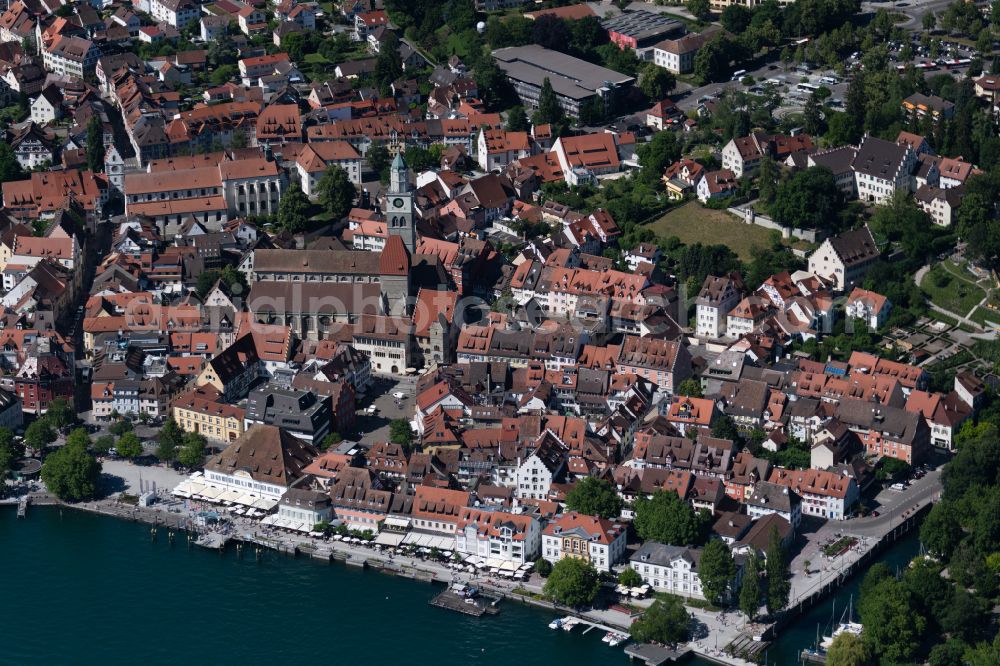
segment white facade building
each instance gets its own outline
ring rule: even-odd
[[[455,535],[455,550],[465,555],[473,555],[488,560],[496,560],[512,563],[518,566],[531,562],[537,557],[541,544],[541,529],[538,521],[531,516],[514,514],[501,511],[489,511],[467,508],[462,511]]]

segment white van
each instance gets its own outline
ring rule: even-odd
[[[747,74],[747,70],[743,69],[734,72],[732,76],[731,81],[737,81]]]
[[[895,483],[890,486],[893,490],[899,491],[903,491],[906,489],[906,485],[902,483]]]

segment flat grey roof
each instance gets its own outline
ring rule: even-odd
[[[680,21],[663,14],[641,10],[633,12],[627,12],[611,18],[606,19],[601,22],[603,28],[641,41],[675,31],[681,31],[685,29],[685,25]]]
[[[631,84],[634,78],[562,53],[535,45],[496,49],[492,54],[501,69],[511,78],[541,87],[545,78],[549,78],[554,91],[559,95],[575,99],[585,99],[591,96],[607,82],[620,86]]]

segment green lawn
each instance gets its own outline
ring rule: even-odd
[[[649,225],[659,237],[675,236],[688,245],[700,242],[705,245],[716,244],[724,244],[731,248],[744,262],[751,261],[750,249],[755,246],[765,247],[770,245],[772,231],[759,226],[745,224],[732,215],[724,211],[705,208],[696,202],[691,202],[673,210]]]
[[[1000,324],[1000,310],[995,310],[984,307],[978,307],[972,314],[970,319],[988,328],[995,324]]]
[[[305,63],[310,64],[314,64],[321,65],[329,63],[328,59],[320,53],[309,53],[304,56]]]
[[[926,316],[936,321],[939,321],[953,327],[959,324],[957,320],[944,314],[943,314],[931,309],[929,309]]]
[[[924,277],[920,285],[921,289],[927,293],[931,301],[938,306],[960,315],[965,316],[986,296],[986,292],[971,280],[962,276],[960,268],[948,260],[931,269]]]

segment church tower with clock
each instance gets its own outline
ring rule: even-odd
[[[401,155],[397,154],[391,165],[390,174],[390,184],[386,196],[386,206],[385,213],[389,236],[396,235],[400,237],[408,252],[412,255],[415,250],[416,238],[413,197],[408,178],[408,169]]]

